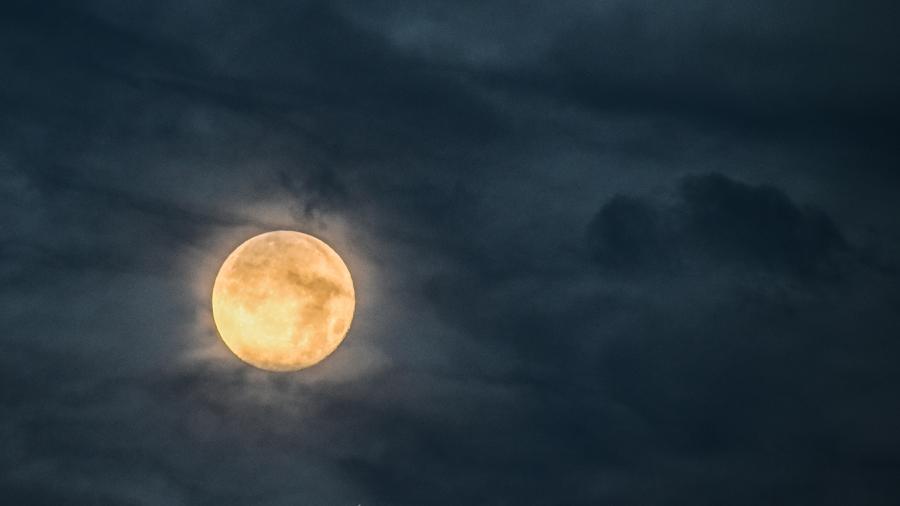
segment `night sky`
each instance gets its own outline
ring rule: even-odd
[[[562,506],[900,505],[900,8],[895,0],[593,1],[432,0],[238,1],[227,0],[53,1],[3,0],[0,9],[0,502],[11,505]],[[324,239],[343,257],[354,276],[358,308],[347,340],[323,363],[295,373],[268,373],[239,362],[218,337],[209,308],[212,282],[227,254],[252,235],[276,229],[300,230]]]

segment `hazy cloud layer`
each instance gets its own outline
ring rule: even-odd
[[[262,5],[215,1],[6,3],[0,18],[0,321],[4,351],[0,360],[0,495],[15,504],[498,505],[694,504],[887,505],[896,503],[900,452],[897,360],[900,356],[896,151],[898,45],[893,2],[691,3],[565,1],[548,4],[509,2],[268,2]],[[224,349],[211,322],[208,297],[216,270],[231,249],[252,234],[282,227],[315,233],[337,248],[354,274],[359,308],[349,337],[330,360],[300,374],[276,375],[248,369]]]

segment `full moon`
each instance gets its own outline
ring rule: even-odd
[[[213,287],[212,300],[213,317],[220,336],[231,351],[246,363],[268,371],[294,371],[314,365],[329,355],[340,345],[349,329],[355,308],[355,294],[350,272],[336,252],[321,240],[303,233],[291,231],[274,231],[255,236],[243,243],[228,256],[218,273]]]

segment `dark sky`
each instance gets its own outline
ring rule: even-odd
[[[223,505],[298,506],[897,505],[900,500],[900,36],[896,0],[596,1],[374,0],[237,2],[224,0],[48,1],[5,0],[0,6],[0,501],[12,505]],[[225,349],[212,324],[209,300],[215,271],[230,251],[248,237],[272,229],[296,229],[324,238],[344,257],[354,275],[358,300],[354,325],[344,344],[324,363],[299,373],[273,374],[246,367]]]

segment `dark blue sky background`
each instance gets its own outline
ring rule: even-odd
[[[586,1],[268,1],[196,0],[45,2],[6,0],[0,9],[0,503],[20,505],[536,505],[896,505],[900,499],[900,202],[900,135],[900,12],[895,1]],[[335,246],[354,274],[359,306],[348,340],[327,362],[297,374],[272,374],[247,368],[217,338],[208,308],[212,279],[230,250],[254,233],[283,228],[313,233]]]

